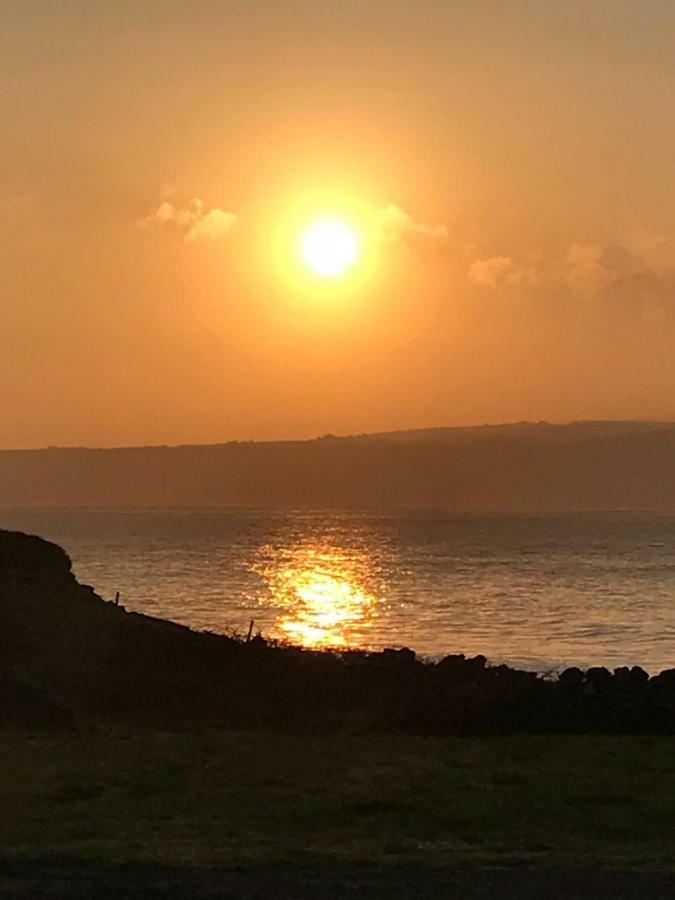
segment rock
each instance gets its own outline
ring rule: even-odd
[[[397,668],[407,668],[413,665],[417,662],[416,653],[408,647],[402,648],[386,648],[382,651],[381,658],[384,663],[391,665]]]
[[[669,669],[663,671],[659,674],[651,678],[649,682],[650,687],[654,688],[663,693],[671,694],[675,700],[675,669]]]
[[[440,671],[455,671],[459,668],[461,668],[464,663],[466,658],[464,654],[453,654],[443,657],[436,665],[436,669]]]
[[[626,691],[634,691],[643,688],[647,683],[649,679],[649,675],[645,670],[638,666],[634,666],[630,668],[626,666],[615,668],[614,672],[613,687]]]
[[[614,668],[614,678],[617,687],[624,689],[630,688],[632,686],[632,682],[630,668],[626,666]]]
[[[612,680],[612,675],[606,667],[590,667],[586,673],[586,687],[589,693],[606,693],[610,688]]]
[[[559,676],[558,681],[562,689],[569,692],[577,691],[581,689],[584,683],[584,673],[577,667],[569,667],[562,672]]]
[[[641,687],[646,685],[649,680],[649,676],[647,672],[639,666],[633,666],[630,670],[631,680],[636,687]]]
[[[468,667],[472,671],[478,672],[484,670],[486,666],[487,662],[487,658],[483,655],[480,654],[472,658],[467,659],[465,662],[465,668]]]

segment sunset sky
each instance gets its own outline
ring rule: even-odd
[[[215,442],[236,439],[299,438],[401,428],[537,419],[675,418],[675,5],[669,0],[571,0],[553,5],[542,1],[343,0],[331,5],[308,0],[155,0],[24,0],[0,3],[0,261],[1,447]],[[322,278],[302,261],[302,232],[317,219],[344,222],[358,243],[358,260],[340,275]]]

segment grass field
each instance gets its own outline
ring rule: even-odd
[[[673,836],[675,817],[675,740],[663,738],[546,737],[435,739],[392,737],[301,737],[240,733],[49,736],[4,735],[0,739],[0,843],[5,859],[64,857],[99,863],[136,862],[192,866],[277,865],[331,866],[420,864],[433,867],[469,863],[493,863],[672,870],[675,866]]]

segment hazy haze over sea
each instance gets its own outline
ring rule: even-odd
[[[439,513],[269,512],[184,509],[6,509],[0,509],[0,527],[34,532],[61,544],[72,557],[76,576],[109,600],[118,589],[126,607],[209,630],[245,632],[252,618],[264,635],[315,646],[409,646],[427,655],[464,652],[542,670],[567,665],[641,665],[653,672],[675,665],[675,517],[632,513],[537,515],[464,515]]]

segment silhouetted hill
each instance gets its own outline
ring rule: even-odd
[[[535,423],[459,428],[445,428],[345,437],[328,436],[308,441],[230,443],[218,445],[105,449],[53,448],[42,450],[0,452],[0,505],[219,505],[235,507],[444,508],[455,510],[515,510],[638,509],[675,510],[675,423],[584,422],[561,425]]]
[[[0,726],[76,727],[98,722],[168,727],[218,725],[286,730],[402,731],[427,734],[570,731],[675,732],[675,669],[650,678],[641,668],[566,670],[557,681],[544,680],[536,674],[488,664],[485,657],[448,656],[438,662],[422,661],[409,649],[390,649],[377,653],[354,650],[330,653],[269,644],[259,637],[245,643],[226,636],[195,632],[180,625],[128,611],[97,596],[92,588],[76,582],[67,554],[55,545],[23,533],[0,531]]]

